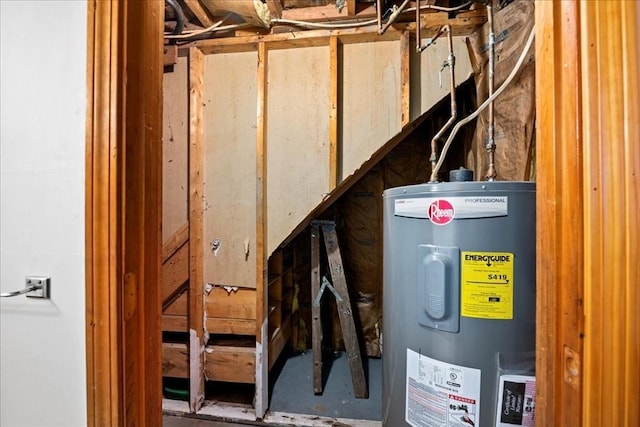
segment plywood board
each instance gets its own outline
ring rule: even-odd
[[[211,334],[222,334],[245,335],[256,335],[256,323],[255,319],[245,319],[223,318],[207,318],[206,323],[207,331]]]
[[[416,52],[415,40],[411,39],[410,48],[411,53],[410,110],[411,121],[415,119],[427,111],[437,102],[450,93],[450,76],[448,68],[443,69],[440,78],[440,71],[443,64],[447,59],[449,55],[446,35],[443,35],[420,53]],[[472,71],[465,39],[461,37],[453,37],[453,48],[455,59],[455,72],[456,86],[468,79],[472,75]],[[423,33],[423,37],[432,37],[434,34]],[[422,39],[422,46],[427,45],[427,39]]]
[[[182,294],[176,300],[163,311],[163,315],[187,316],[188,312],[188,303],[189,301],[187,292]]]
[[[205,374],[208,380],[241,383],[255,383],[255,347],[240,347],[224,345],[208,345],[205,350]]]
[[[375,43],[347,44],[343,45],[343,78],[341,122],[343,130],[342,135],[342,148],[338,157],[342,159],[339,174],[339,181],[350,175],[358,168],[380,147],[401,129],[401,45],[399,40]]]
[[[318,204],[329,191],[329,86],[329,46],[269,51],[268,83],[269,87],[267,133],[267,199],[268,209],[267,213],[268,231],[267,246],[269,255],[305,216]]]
[[[215,287],[210,291],[206,297],[206,313],[208,318],[256,319],[256,291],[252,289],[245,289],[227,290],[223,288]]]
[[[162,319],[162,332],[188,332],[188,319],[186,315],[183,316],[179,315],[169,315],[163,314]]]
[[[179,294],[181,288],[189,279],[189,256],[188,245],[185,244],[168,259],[162,266],[162,297],[163,305],[167,304]]]
[[[188,221],[188,132],[189,128],[188,109],[189,94],[188,87],[188,70],[186,57],[179,57],[173,71],[163,75],[163,193],[162,232],[163,243]]]
[[[162,366],[162,373],[164,377],[188,378],[188,374],[189,370],[188,365],[189,357],[187,345],[182,343],[163,343],[162,346],[163,361]]]
[[[255,288],[256,237],[256,156],[255,152],[256,136],[256,52],[210,55],[205,56],[204,100],[204,193],[203,208],[204,234],[203,238],[204,254],[204,281],[216,285],[228,285]],[[216,251],[211,245],[214,241],[220,242]]]

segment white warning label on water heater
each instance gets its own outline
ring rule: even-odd
[[[442,362],[420,354],[407,348],[406,403],[405,412],[405,421],[413,427],[470,427],[478,425],[479,419],[481,375],[480,369],[470,368]]]

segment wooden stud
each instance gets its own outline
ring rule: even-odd
[[[400,86],[401,84],[401,103],[400,107],[401,111],[401,127],[403,128],[408,125],[411,119],[410,102],[410,72],[411,52],[410,43],[411,39],[410,32],[406,31],[402,33],[400,44],[401,66]]]
[[[348,16],[352,16],[356,14],[356,0],[346,0],[346,4],[347,14]]]
[[[330,56],[330,65],[329,69],[330,77],[330,100],[329,123],[329,191],[332,191],[337,185],[339,178],[338,166],[339,134],[339,106],[341,101],[339,90],[341,69],[340,52],[340,39],[334,36],[330,38],[329,46]]]
[[[203,103],[204,55],[198,48],[192,47],[189,51],[189,74],[190,96],[189,113],[190,117],[189,158],[189,189],[190,193],[189,202],[189,253],[190,257],[189,298],[190,360],[190,399],[189,404],[191,412],[196,412],[201,406],[204,400],[204,324],[203,320],[204,300],[203,243],[203,166],[204,146],[203,123],[204,112]]]
[[[163,49],[163,64],[166,68],[174,65],[177,63],[178,53],[178,49],[177,45],[165,45]]]
[[[268,280],[267,229],[267,116],[268,94],[268,51],[266,43],[259,43],[258,48],[257,89],[258,93],[257,104],[256,167],[256,293],[256,324],[255,381],[256,385],[255,408],[256,418],[262,418],[268,407]]]

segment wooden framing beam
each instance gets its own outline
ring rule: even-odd
[[[350,17],[356,16],[356,4],[355,0],[346,0],[345,7],[339,10],[335,5],[335,1],[325,5],[300,8],[292,8],[283,10],[282,17],[286,19],[314,22],[323,21],[333,21]],[[357,17],[362,20],[371,19],[376,17],[376,8],[373,6],[369,6],[357,13]]]
[[[256,388],[255,403],[256,418],[262,418],[268,409],[268,370],[269,366],[268,343],[269,339],[268,328],[268,276],[267,229],[267,142],[268,68],[268,49],[266,43],[258,43],[257,89],[258,94],[257,103],[256,166],[256,293],[256,324],[255,379]]]
[[[190,258],[189,321],[190,344],[189,349],[190,365],[190,397],[189,404],[191,412],[196,412],[201,406],[204,400],[204,328],[203,312],[204,308],[203,221],[203,188],[204,129],[202,125],[204,113],[203,103],[204,55],[200,49],[193,47],[189,53],[189,75],[190,95],[189,114],[190,118],[189,143],[189,254]]]
[[[394,24],[382,35],[378,34],[378,29],[376,24],[365,27],[345,29],[331,29],[299,31],[264,35],[257,35],[211,39],[194,42],[206,54],[242,52],[247,51],[255,51],[259,43],[268,43],[269,50],[329,45],[331,37],[338,37],[342,44],[398,40],[402,38],[405,31],[415,32],[415,22]],[[486,12],[482,10],[461,13],[454,18],[448,19],[446,13],[423,13],[423,27],[425,31],[425,36],[429,36],[430,31],[434,33],[440,29],[442,25],[447,24],[451,25],[454,36],[466,36],[475,31],[486,22]]]
[[[183,0],[184,4],[196,18],[204,27],[208,27],[213,26],[214,22],[209,15],[202,5],[199,0]]]
[[[350,16],[352,16],[356,14],[356,0],[345,0],[346,2],[347,15]]]
[[[188,222],[180,227],[175,233],[171,235],[163,245],[162,252],[162,263],[166,262],[176,252],[183,246],[188,242],[189,236],[189,226]]]
[[[266,0],[266,3],[270,13],[272,19],[273,18],[280,18],[282,17],[283,9],[282,4],[280,0]]]
[[[411,75],[410,71],[411,53],[411,48],[410,44],[411,40],[411,33],[407,31],[402,33],[400,46],[401,64],[400,74],[401,96],[401,103],[400,107],[401,111],[401,127],[403,128],[408,125],[411,119],[410,102],[410,85]]]
[[[329,50],[330,54],[329,65],[330,90],[329,133],[329,190],[332,191],[337,185],[339,179],[338,162],[338,156],[340,132],[339,131],[340,126],[339,121],[340,113],[339,109],[340,103],[341,61],[341,47],[338,37],[332,36],[329,42]]]

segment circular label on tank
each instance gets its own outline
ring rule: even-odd
[[[453,206],[450,202],[445,199],[437,199],[431,203],[428,208],[427,211],[428,218],[436,225],[445,225],[449,223],[454,219],[455,211]]]

